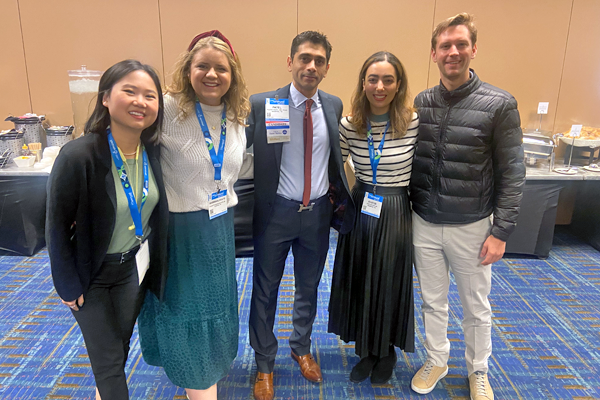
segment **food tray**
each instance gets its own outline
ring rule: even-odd
[[[551,140],[548,138],[542,138],[523,136],[523,144],[524,152],[531,156],[542,157],[549,157],[552,153],[554,147]]]
[[[573,138],[563,136],[559,138],[563,142],[569,145],[573,144],[575,147],[582,147],[595,148],[600,147],[600,140],[595,140],[581,139],[575,138],[574,144],[573,143]]]

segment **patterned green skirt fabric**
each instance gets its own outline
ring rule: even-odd
[[[229,209],[225,215],[209,220],[207,211],[170,214],[169,243],[169,270],[163,302],[159,302],[155,295],[148,290],[138,321],[141,348],[145,362],[155,366],[162,366],[170,380],[177,386],[193,389],[207,389],[227,375],[238,348],[238,303],[236,279],[233,209]]]

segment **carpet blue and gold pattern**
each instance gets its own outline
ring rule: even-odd
[[[490,379],[497,399],[523,400],[538,399],[600,399],[600,253],[565,233],[555,235],[554,246],[549,259],[504,259],[494,265],[493,289],[490,297],[493,309],[493,354],[490,360]],[[61,303],[53,289],[47,253],[43,251],[33,257],[0,257],[0,398],[4,400],[77,399],[94,399],[94,383],[82,336],[69,311]],[[452,346],[449,373],[429,395],[422,396],[410,391],[410,379],[425,360],[423,328],[419,310],[420,294],[416,278],[416,352],[411,354],[399,353],[399,361],[392,379],[387,385],[373,386],[368,381],[358,384],[348,382],[348,373],[357,361],[352,344],[346,344],[327,332],[327,311],[336,237],[332,232],[331,248],[320,287],[319,310],[313,333],[313,353],[323,371],[325,381],[319,385],[306,382],[290,357],[287,341],[292,329],[291,323],[294,286],[291,255],[286,262],[286,271],[281,285],[275,331],[280,343],[275,372],[276,399],[304,400],[313,399],[387,400],[396,399],[469,399],[461,324],[462,313],[455,285],[451,287],[449,336]],[[244,400],[252,399],[252,386],[256,369],[248,337],[248,321],[252,284],[252,259],[238,259],[237,268],[241,329],[238,355],[228,376],[219,383],[219,399]],[[132,339],[132,348],[126,370],[132,400],[185,399],[184,390],[172,385],[161,369],[145,365],[141,354],[136,330]]]

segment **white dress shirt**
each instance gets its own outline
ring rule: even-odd
[[[279,183],[277,194],[289,200],[302,201],[304,189],[304,151],[303,122],[307,98],[296,89],[293,82],[290,86],[289,108],[290,126],[290,141],[283,144]],[[313,149],[311,173],[311,201],[327,194],[329,187],[328,166],[330,154],[330,145],[329,134],[321,102],[317,91],[312,97],[313,103],[311,109],[313,124]]]

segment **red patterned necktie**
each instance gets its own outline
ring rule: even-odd
[[[314,102],[312,99],[307,99],[303,122],[304,146],[304,179],[303,204],[304,206],[308,206],[310,200],[311,188],[311,171],[312,161],[313,139],[313,124],[311,111],[311,107]]]

